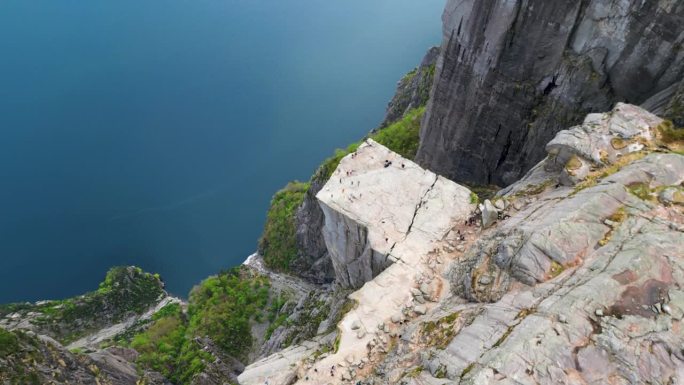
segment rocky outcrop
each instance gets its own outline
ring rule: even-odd
[[[0,384],[53,384],[57,385],[78,384],[125,385],[147,384],[152,385],[172,385],[156,372],[138,371],[132,361],[122,349],[103,350],[92,354],[76,354],[72,353],[50,337],[44,336],[36,336],[33,332],[16,331],[8,332],[0,328],[0,336],[2,343],[0,350]]]
[[[159,276],[145,272],[135,266],[111,268],[97,290],[77,297],[61,300],[11,304],[0,306],[0,346],[9,342],[15,346],[4,354],[0,354],[0,384],[31,383],[124,385],[149,384],[171,384],[160,374],[136,366],[137,352],[131,349],[101,347],[123,335],[132,335],[148,326],[155,314],[170,304],[182,304],[182,300],[168,295]]]
[[[684,4],[672,0],[644,1],[630,0],[626,1],[590,0],[560,3],[537,0],[501,1],[449,0],[444,13],[444,38],[433,90],[421,134],[421,143],[417,158],[421,165],[453,180],[483,184],[509,185],[545,156],[544,146],[562,129],[582,120],[587,113],[608,110],[617,100],[639,104],[680,81],[684,73],[684,52],[681,48],[684,41]]]
[[[323,235],[335,269],[337,283],[345,287],[358,288],[375,277],[389,265],[399,260],[405,260],[407,250],[420,254],[428,251],[430,241],[442,238],[450,229],[453,221],[457,218],[466,216],[469,209],[470,191],[429,171],[425,170],[374,141],[369,139],[354,152],[343,159],[325,186],[317,195],[325,216]]]
[[[399,120],[409,111],[426,105],[429,99],[431,89],[434,78],[435,68],[440,51],[440,47],[431,47],[422,60],[419,66],[407,74],[398,82],[395,94],[387,107],[386,116],[379,128],[384,128]]]
[[[72,348],[80,348],[90,346],[97,346],[99,342],[146,320],[166,304],[182,302],[178,299],[170,296],[164,289],[164,284],[158,276],[145,272],[137,266],[114,267],[108,271],[104,281],[100,285],[98,290],[65,300],[41,301],[34,303],[14,303],[0,306],[0,327],[33,331],[37,334],[49,336],[65,344],[74,344]]]
[[[371,367],[372,357],[386,355],[389,340],[396,337],[395,329],[398,322],[424,314],[449,292],[445,287],[449,285],[441,276],[449,261],[461,254],[466,237],[465,223],[475,207],[469,190],[421,168],[369,139],[354,152],[343,159],[330,180],[318,195],[326,217],[326,223],[323,233],[335,267],[338,285],[361,288],[348,296],[356,305],[337,323],[338,337],[333,347],[309,343],[294,347],[250,365],[239,378],[241,384],[284,383],[300,382],[310,384],[318,384],[356,377],[364,366]],[[448,256],[436,257],[437,250],[449,250]]]
[[[335,277],[331,259],[327,253],[325,242],[321,234],[324,224],[324,215],[318,203],[316,196],[327,181],[324,170],[320,169],[311,177],[310,186],[301,205],[297,210],[295,218],[297,243],[299,254],[298,258],[292,263],[292,269],[297,275],[316,283],[330,283]],[[428,101],[432,84],[434,79],[435,67],[440,51],[439,47],[432,47],[427,52],[420,65],[403,77],[398,83],[395,95],[388,105],[385,118],[379,127],[374,132],[402,119],[410,110],[426,105]]]
[[[361,251],[374,247],[380,256],[388,252],[381,246],[399,233],[399,242],[388,247],[396,261],[349,296],[357,305],[339,322],[337,342],[331,347],[314,341],[270,357],[249,366],[240,378],[241,384],[345,384],[461,384],[560,383],[679,384],[684,368],[682,321],[684,317],[684,269],[682,249],[684,242],[684,156],[670,149],[684,144],[661,142],[662,119],[632,105],[619,104],[610,113],[589,115],[581,125],[559,133],[546,147],[548,156],[522,179],[480,208],[490,214],[491,227],[483,229],[480,215],[470,216],[474,206],[464,195],[457,199],[464,211],[448,209],[436,191],[420,201],[412,230],[405,238],[401,235],[403,211],[423,184],[421,176],[387,169],[396,166],[396,161],[369,145],[341,162],[336,182],[331,179],[319,196],[325,209],[328,248],[344,254],[336,263],[344,273],[373,270],[372,254]],[[368,174],[386,182],[371,183],[357,176]],[[401,187],[391,193],[378,187],[386,183]],[[447,229],[437,235],[425,227]],[[366,171],[367,164],[380,166]]]

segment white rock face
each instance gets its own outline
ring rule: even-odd
[[[680,384],[684,375],[684,262],[684,207],[668,198],[684,191],[684,155],[664,152],[655,135],[660,119],[633,106],[619,104],[611,113],[590,115],[582,126],[560,133],[549,147],[550,155],[521,181],[499,193],[500,218],[486,230],[465,220],[473,207],[461,188],[439,178],[427,188],[419,168],[394,181],[396,190],[383,184],[385,172],[392,178],[413,164],[398,165],[372,141],[339,168],[359,190],[350,190],[338,176],[328,189],[326,240],[335,240],[338,273],[354,278],[350,265],[372,277],[374,253],[395,262],[348,296],[358,304],[338,324],[337,350],[318,355],[311,346],[304,353],[276,355],[249,366],[241,378],[241,385],[263,385],[267,375],[271,385],[375,384],[439,385],[540,384]],[[576,171],[577,159],[592,166],[593,184],[576,172],[573,188],[560,183],[565,171]],[[645,153],[623,158],[630,151],[624,144],[631,141],[645,145]],[[359,186],[352,170],[365,177]],[[343,254],[348,251],[369,250],[351,255]],[[343,200],[350,192],[359,198]],[[399,207],[399,200],[415,210]],[[424,197],[417,201],[410,198],[422,193]],[[636,194],[635,186],[646,192]],[[393,162],[385,168],[385,159]]]
[[[337,281],[345,287],[359,288],[381,272],[394,261],[404,260],[425,254],[431,247],[431,242],[441,239],[451,229],[453,218],[464,217],[472,208],[469,203],[469,190],[420,167],[372,140],[368,140],[354,153],[344,158],[328,182],[317,196],[325,215],[324,237],[334,265]]]
[[[370,139],[360,146],[357,152],[344,158],[330,180],[317,196],[325,215],[324,237],[332,258],[338,281],[348,287],[362,287],[348,296],[358,304],[337,325],[340,334],[336,353],[319,357],[315,362],[311,358],[315,351],[315,346],[294,347],[250,365],[239,378],[241,385],[262,385],[267,379],[270,385],[298,384],[309,385],[348,383],[369,370],[371,361],[385,354],[391,343],[389,338],[397,339],[398,322],[425,314],[449,293],[447,280],[443,278],[444,269],[462,253],[452,252],[437,258],[435,254],[457,240],[456,226],[462,226],[475,207],[470,201],[470,190],[421,168]]]

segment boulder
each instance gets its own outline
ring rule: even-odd
[[[496,221],[498,217],[499,212],[497,208],[492,204],[490,200],[485,200],[483,204],[480,205],[480,209],[482,218],[482,227],[487,228],[493,225]]]

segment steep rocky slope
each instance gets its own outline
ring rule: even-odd
[[[425,190],[422,178],[412,174],[420,168],[370,142],[342,160],[336,174],[318,194],[326,216],[325,239],[340,277],[352,275],[364,285],[350,296],[357,304],[339,323],[337,339],[325,334],[248,366],[239,379],[241,384],[425,384],[556,383],[677,384],[684,370],[682,320],[684,316],[684,184],[684,142],[670,139],[671,124],[633,105],[619,104],[609,113],[588,115],[582,125],[560,132],[546,147],[548,156],[522,179],[475,209],[466,189],[445,180],[447,188]],[[407,233],[404,212],[410,209],[416,211]],[[372,269],[376,260],[388,266],[379,273]],[[382,193],[384,184],[395,186],[391,193]],[[415,195],[423,197],[409,204]]]
[[[590,0],[559,2],[540,0],[449,0],[443,16],[444,23],[442,53],[437,65],[436,78],[421,135],[421,144],[417,158],[420,165],[456,181],[505,186],[517,180],[545,155],[544,146],[561,129],[580,122],[587,113],[609,110],[618,100],[638,104],[680,82],[684,73],[684,2],[673,0],[641,1]],[[660,105],[671,101],[672,89],[660,98]]]
[[[78,348],[85,346],[88,339],[93,338],[103,330],[118,325],[130,325],[147,318],[158,309],[172,302],[179,302],[179,300],[169,296],[164,290],[164,285],[158,276],[147,273],[136,267],[117,267],[111,269],[96,291],[77,297],[64,300],[42,301],[34,304],[28,303],[19,303],[0,306],[0,326],[9,329],[22,329],[48,336],[65,344],[76,344]]]
[[[19,303],[0,306],[0,383],[7,384],[122,384],[165,384],[169,383],[158,373],[142,368],[138,371],[134,363],[137,353],[128,349],[99,349],[102,344],[122,334],[135,332],[151,321],[154,315],[167,305],[182,302],[164,292],[163,283],[158,276],[147,273],[136,267],[117,267],[109,271],[97,291],[65,300],[43,301],[36,303]]]
[[[140,384],[153,385],[171,385],[157,373],[149,372],[138,373],[133,363],[128,361],[132,353],[119,349],[104,350],[90,355],[71,353],[56,341],[46,336],[36,336],[33,332],[14,331],[10,332],[0,329],[0,383],[21,385],[28,384],[34,385],[47,384],[79,384],[124,385]]]

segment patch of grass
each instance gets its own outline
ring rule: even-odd
[[[259,250],[264,259],[265,264],[272,269],[280,271],[289,271],[291,262],[298,256],[295,216],[297,210],[303,201],[306,193],[309,188],[309,183],[291,182],[283,189],[277,192],[273,198],[268,212],[263,234],[259,242]]]
[[[639,151],[626,154],[617,159],[617,161],[612,164],[606,166],[591,172],[587,176],[583,181],[575,185],[573,193],[570,195],[573,195],[582,190],[597,185],[599,181],[617,172],[625,166],[637,160],[644,158],[649,153],[645,151]]]
[[[315,173],[312,179],[323,182],[323,183],[329,180],[343,158],[357,150],[361,143],[362,142],[356,142],[351,144],[345,149],[336,149],[333,156],[326,159],[319,167]]]
[[[82,348],[78,347],[78,348],[69,349],[69,350],[72,354],[77,355],[85,354],[85,350]]]
[[[426,107],[420,107],[407,112],[402,119],[370,135],[370,138],[408,159],[414,159],[419,145],[419,137],[420,123]],[[327,181],[332,175],[344,157],[356,151],[362,142],[360,141],[351,144],[345,149],[337,149],[332,157],[326,159],[317,170],[312,179],[323,182]]]
[[[512,332],[514,328],[514,326],[511,326],[507,328],[507,329],[499,339],[494,343],[493,347],[495,348],[501,346],[510,335]]]
[[[621,207],[614,213],[607,218],[605,218],[617,224],[621,223],[627,218],[627,214],[624,207]],[[604,236],[598,243],[601,246],[605,246],[610,240],[615,229],[616,225],[612,225],[609,230]]]
[[[458,332],[455,329],[455,322],[460,318],[460,312],[455,312],[436,321],[430,321],[423,324],[421,330],[421,334],[427,346],[432,346],[442,350],[445,349]]]
[[[470,363],[462,372],[460,376],[461,380],[463,378],[474,369],[475,365],[475,363]]]
[[[649,184],[645,183],[634,183],[627,186],[628,191],[632,194],[643,200],[650,201],[656,200],[652,194],[651,195],[651,190]]]
[[[515,318],[516,320],[521,319],[523,319],[532,314],[535,312],[536,312],[536,308],[524,308],[517,314]]]
[[[17,352],[19,345],[18,341],[16,337],[13,333],[2,328],[0,328],[0,358],[3,358],[13,353]]]
[[[627,214],[623,206],[614,213],[607,218],[608,219],[614,222],[621,223],[627,218]]]
[[[436,64],[431,64],[428,68],[428,75],[430,78],[434,78],[436,68]]]
[[[401,377],[416,378],[423,372],[424,368],[421,366],[417,366],[410,370],[404,373],[405,374]]]
[[[346,314],[347,314],[358,306],[358,302],[354,300],[350,299],[346,299],[340,310],[337,315],[332,325],[336,325],[335,326],[340,323]]]
[[[581,168],[583,164],[582,160],[576,155],[573,155],[568,161],[565,166],[566,171],[574,175],[573,172]]]
[[[611,146],[616,150],[620,150],[626,148],[630,143],[630,141],[617,137],[615,137],[611,139]]]
[[[466,185],[471,192],[476,194],[478,199],[478,203],[488,199],[492,200],[496,195],[496,194],[500,189],[500,187],[493,185]],[[471,196],[471,204],[472,202],[472,194]]]
[[[332,351],[332,347],[326,344],[322,346],[313,353],[311,357],[314,361],[318,360],[322,355],[328,353]]]
[[[471,192],[470,195],[470,203],[476,205],[479,203],[479,199],[478,195],[474,192]]]
[[[663,122],[656,127],[656,129],[662,141],[667,144],[671,144],[677,142],[684,142],[684,128],[679,128],[675,127],[672,121],[668,120],[664,120]]]
[[[435,378],[446,378],[447,374],[447,369],[445,365],[441,363],[435,372],[434,375]]]
[[[341,340],[341,333],[339,330],[338,333],[333,344],[333,348],[332,349],[333,353],[337,353],[339,350],[339,348]]]
[[[404,76],[401,80],[402,83],[405,84],[411,82],[416,75],[418,71],[418,69],[416,68],[414,68]]]
[[[562,273],[564,270],[564,266],[559,263],[555,261],[552,261],[551,268],[549,273],[551,279],[556,277]]]
[[[402,119],[380,130],[371,136],[372,139],[393,151],[408,159],[414,159],[418,150],[419,142],[419,135],[421,120],[425,111],[425,106],[408,111]]]

